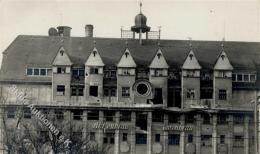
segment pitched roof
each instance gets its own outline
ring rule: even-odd
[[[149,68],[169,68],[169,66],[166,61],[164,56],[163,55],[162,51],[160,50],[162,49],[158,49],[158,50],[151,63],[149,66]]]
[[[218,58],[216,63],[214,67],[215,70],[233,70],[233,66],[231,65],[227,56],[225,52],[223,51],[222,51]]]
[[[201,69],[201,67],[193,51],[191,50],[187,56],[182,67],[182,69]]]
[[[62,46],[64,47],[72,63],[77,64],[84,65],[84,64],[92,51],[94,47],[93,38],[81,37],[63,37],[63,39],[58,36],[39,36],[21,35],[17,37],[3,53],[3,58],[0,76],[0,80],[23,80],[30,79],[30,81],[36,80],[40,80],[44,81],[49,79],[45,77],[41,78],[34,78],[25,76],[25,70],[27,66],[42,67],[51,67],[58,50]],[[225,51],[234,69],[243,69],[247,70],[250,69],[255,70],[256,66],[260,66],[260,43],[252,42],[225,42]],[[112,65],[116,66],[125,51],[125,40],[118,38],[95,38],[96,46],[99,50],[99,53],[105,65]],[[189,51],[189,41],[183,40],[161,40],[160,42],[163,54],[170,67],[181,68]],[[193,41],[193,49],[197,59],[202,68],[209,68],[213,69],[215,63],[218,57],[221,46],[221,42],[215,41]],[[143,45],[140,45],[138,40],[128,40],[128,47],[134,60],[137,65],[149,66],[157,51],[157,40],[143,40]]]
[[[131,53],[128,48],[126,48],[124,53],[121,57],[117,65],[117,67],[125,67],[132,68],[136,67],[136,64],[131,54]]]
[[[85,64],[85,65],[90,66],[104,66],[103,60],[102,59],[96,47],[95,46],[93,50],[87,59],[86,63]]]
[[[72,65],[72,63],[69,57],[66,53],[66,52],[65,50],[62,46],[57,53],[54,60],[52,64],[55,65]]]

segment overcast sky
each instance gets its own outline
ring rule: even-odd
[[[60,25],[64,25],[72,27],[72,36],[84,36],[84,28],[85,24],[94,24],[94,35],[97,37],[120,37],[120,27],[124,25],[124,29],[129,29],[134,23],[134,17],[139,11],[139,0],[0,0],[0,51],[4,51],[17,35],[47,35],[49,27],[56,27]],[[187,39],[191,36],[193,40],[221,40],[224,36],[227,41],[255,41],[259,42],[260,38],[259,28],[260,30],[260,0],[142,0],[143,6],[142,10],[148,19],[148,26],[152,26],[152,30],[157,30],[160,25],[162,28],[162,39]]]

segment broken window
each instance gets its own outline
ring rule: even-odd
[[[57,91],[56,95],[59,96],[64,96],[65,94],[65,85],[57,85]]]
[[[98,97],[98,86],[90,86],[89,93],[90,96]]]
[[[187,92],[187,99],[195,99],[195,90],[193,89],[188,89]]]

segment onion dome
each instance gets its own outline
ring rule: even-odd
[[[146,25],[147,19],[145,15],[144,14],[143,15],[141,11],[142,3],[140,3],[140,13],[135,16],[135,25],[131,27],[131,30],[138,33],[141,31],[142,33],[147,32],[151,31],[150,30],[150,27]]]

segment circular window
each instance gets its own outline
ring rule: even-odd
[[[148,88],[146,84],[142,83],[138,85],[137,88],[137,92],[142,95],[146,94],[148,90]]]
[[[134,86],[134,90],[137,95],[138,96],[147,97],[151,92],[151,88],[150,84],[146,81],[137,81],[135,85]]]

